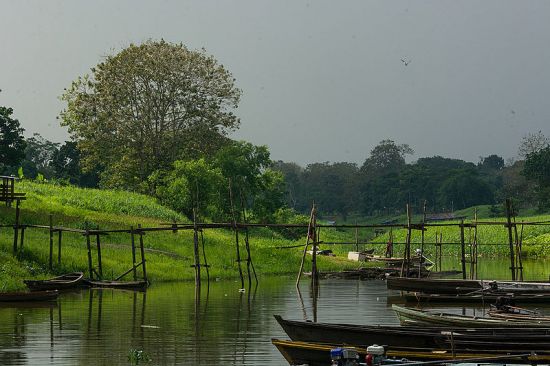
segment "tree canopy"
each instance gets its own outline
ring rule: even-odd
[[[0,106],[0,172],[2,172],[8,168],[16,166],[25,156],[25,151],[26,143],[23,135],[24,129],[20,127],[20,124],[18,120],[11,117],[13,113],[13,109],[11,108]]]
[[[75,80],[62,96],[68,107],[60,114],[62,126],[67,126],[81,153],[81,163],[84,171],[99,171],[102,186],[132,189],[145,189],[141,184],[154,171],[160,168],[170,168],[175,160],[195,158],[215,153],[226,141],[226,134],[238,127],[239,119],[232,113],[239,103],[241,92],[235,85],[235,81],[230,72],[203,51],[191,51],[181,44],[173,44],[162,41],[147,41],[140,45],[131,45],[117,54],[110,56],[91,69],[91,73]]]

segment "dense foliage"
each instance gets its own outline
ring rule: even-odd
[[[170,167],[174,161],[198,158],[215,153],[226,141],[226,134],[238,127],[239,121],[232,111],[238,104],[241,92],[235,86],[233,76],[212,57],[202,52],[191,51],[181,44],[173,44],[163,41],[149,41],[139,45],[131,45],[117,54],[109,57],[91,70],[91,74],[77,79],[61,98],[68,103],[61,115],[61,124],[68,127],[81,152],[81,164],[86,172],[99,172],[101,186],[145,191],[147,187],[142,184],[157,169]]]
[[[20,124],[18,120],[11,117],[14,109],[0,106],[0,173],[4,172],[11,167],[17,166],[24,157],[25,155],[25,148],[26,144],[23,135],[24,129],[20,127]]]

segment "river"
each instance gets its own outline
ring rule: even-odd
[[[360,281],[331,279],[322,281],[318,301],[314,302],[309,290],[308,279],[303,279],[300,295],[296,290],[294,277],[261,278],[258,286],[243,293],[238,291],[239,283],[235,281],[216,281],[203,285],[200,292],[195,291],[193,283],[174,283],[154,284],[145,292],[93,289],[62,294],[56,303],[37,306],[0,305],[0,365],[129,365],[128,356],[132,350],[142,350],[151,360],[150,365],[286,365],[286,361],[271,344],[271,338],[287,338],[272,316],[277,313],[287,318],[312,320],[316,317],[319,321],[370,324],[399,324],[390,307],[385,282],[381,280]],[[492,260],[479,271],[487,278],[509,278],[506,260]],[[527,261],[525,265],[527,279],[547,279],[549,267],[544,261]],[[450,308],[449,311],[481,314],[484,310],[480,308]]]

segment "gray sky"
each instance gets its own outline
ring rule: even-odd
[[[233,73],[244,96],[237,112],[242,120],[241,128],[232,137],[270,146],[272,158],[304,164],[323,161],[349,161],[362,163],[377,142],[389,138],[399,143],[408,143],[416,152],[414,158],[437,155],[460,158],[477,162],[479,156],[495,153],[507,158],[515,156],[522,135],[540,130],[550,136],[550,1],[386,1],[261,1],[257,0],[237,1],[0,1],[0,90],[0,105],[12,106],[28,135],[37,132],[54,141],[62,141],[69,136],[55,118],[64,105],[57,98],[71,81],[87,72],[106,55],[116,52],[131,42],[137,43],[152,38],[184,43],[191,49],[205,48]],[[410,62],[407,67],[401,62],[402,58]]]

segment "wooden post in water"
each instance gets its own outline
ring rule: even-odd
[[[52,270],[53,268],[53,221],[53,217],[51,213],[49,216],[49,269]]]
[[[510,268],[512,277],[512,281],[516,281],[515,270],[515,260],[512,231],[512,206],[511,201],[510,199],[506,199],[506,205],[507,225],[509,242],[510,258]]]
[[[132,269],[133,274],[133,278],[135,282],[137,280],[136,261],[136,254],[135,241],[134,228],[132,225],[130,229],[131,237],[131,242],[132,258],[133,270]]]
[[[313,235],[312,240],[312,270],[311,268],[312,273],[311,282],[313,289],[314,293],[316,293],[318,284],[318,278],[317,259],[318,239],[316,223],[316,210],[314,210],[313,216],[312,231]]]
[[[98,269],[99,273],[98,274],[100,278],[98,279],[103,280],[102,263],[101,243],[100,236],[99,232],[97,232],[96,235],[96,245],[97,249],[98,265]],[[97,225],[97,230],[99,231],[99,225],[98,227]]]
[[[195,284],[196,288],[200,287],[201,283],[201,278],[200,267],[199,244],[198,229],[195,209],[193,209],[193,215],[194,233],[193,237],[194,247],[194,265],[193,265],[195,272]]]
[[[235,211],[233,196],[232,190],[231,179],[229,179],[229,194],[233,223],[235,233],[236,253],[236,261],[238,265],[239,274],[241,282],[241,289],[244,288],[244,279],[241,264],[240,250],[239,241],[239,231],[237,225],[237,219]]]
[[[409,204],[406,205],[407,221],[407,234],[402,264],[400,276],[403,277],[403,276],[408,277],[410,268],[410,249],[412,229],[411,222],[411,213]]]
[[[315,209],[315,203],[313,203],[312,208],[310,215],[310,220],[309,220],[307,233],[306,242],[303,252],[301,262],[299,269],[299,271],[296,282],[296,287],[298,287],[301,277],[303,270],[305,259],[307,253],[307,249],[310,243],[311,235],[311,231],[312,225]]]
[[[462,275],[463,279],[466,279],[466,268],[465,249],[465,245],[464,224],[464,220],[461,220],[460,226],[460,230],[461,250],[461,257]]]
[[[421,230],[421,245],[420,258],[418,270],[418,278],[421,278],[422,271],[424,258],[424,254],[425,234],[426,210],[427,202],[428,201],[424,200],[423,209],[423,216]]]
[[[143,231],[140,230],[139,235],[141,259],[142,265],[143,277],[144,281],[148,282],[147,276],[146,263],[143,234],[144,235]],[[138,224],[138,229],[141,229],[141,224]]]
[[[88,227],[88,223],[86,223],[86,227],[85,231],[87,250],[88,262],[88,266],[90,278],[92,281],[94,278],[93,274],[92,261],[91,246],[89,229]]]
[[[62,229],[59,229],[58,232],[58,253],[57,257],[58,267],[61,263],[61,257],[62,239]]]
[[[355,228],[355,246],[356,252],[359,252],[359,238],[358,234],[357,219],[355,222],[356,227]]]
[[[20,211],[20,200],[16,198],[16,211],[15,216],[14,231],[13,250],[14,254],[17,253],[18,247],[18,237],[19,231]]]

